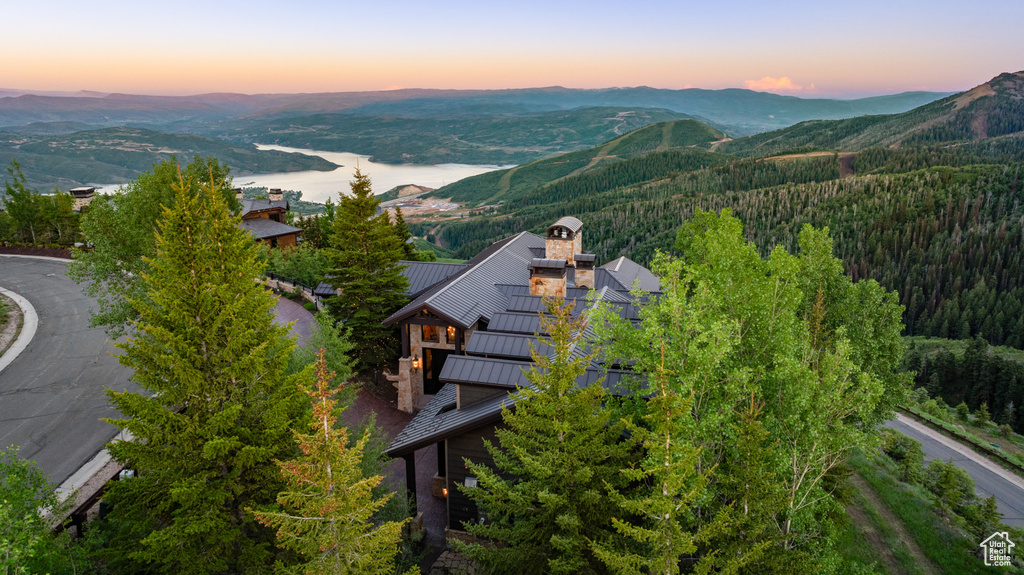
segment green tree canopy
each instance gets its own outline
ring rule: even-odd
[[[327,369],[322,349],[315,365],[315,385],[300,388],[311,399],[313,415],[309,433],[295,435],[303,456],[278,464],[288,487],[276,498],[284,511],[254,511],[257,521],[277,530],[277,539],[280,546],[300,553],[305,561],[295,570],[305,574],[364,575],[392,573],[403,525],[408,521],[375,523],[375,516],[390,496],[374,497],[373,490],[383,479],[380,475],[364,477],[360,468],[363,451],[370,438],[369,430],[350,447],[347,428],[335,426],[338,411],[333,398],[337,392],[330,384],[335,375]]]
[[[466,464],[479,481],[479,488],[462,490],[488,515],[485,522],[466,527],[471,534],[502,541],[502,545],[473,545],[467,549],[472,557],[503,573],[603,573],[604,566],[591,548],[593,544],[607,545],[615,533],[611,523],[617,507],[608,490],[624,487],[628,477],[620,471],[627,467],[631,444],[621,439],[626,426],[605,403],[605,388],[599,383],[577,389],[575,380],[584,372],[593,355],[579,352],[586,343],[583,339],[584,319],[571,319],[572,305],[560,306],[549,302],[549,316],[542,319],[542,330],[550,333],[551,357],[534,354],[535,367],[527,375],[531,385],[517,392],[515,407],[502,412],[503,427],[496,432],[498,444],[485,443],[498,469],[466,460]]]
[[[155,236],[165,213],[163,209],[172,207],[176,197],[174,185],[186,185],[191,195],[198,194],[201,182],[213,181],[228,206],[236,206],[227,167],[213,158],[197,157],[183,169],[184,180],[179,178],[179,167],[174,159],[154,165],[152,171],[143,174],[111,195],[96,197],[82,220],[82,230],[92,249],[74,251],[74,260],[69,266],[69,276],[84,287],[85,294],[97,299],[98,309],[92,311],[91,326],[104,325],[112,336],[120,336],[139,315],[139,308],[130,302],[137,302],[138,307],[150,304],[143,278],[157,252]]]
[[[175,196],[162,211],[152,259],[147,257],[139,288],[145,299],[127,299],[126,305],[140,313],[134,325],[137,337],[120,344],[122,364],[132,368],[143,393],[109,391],[109,397],[123,416],[110,422],[133,435],[135,441],[115,441],[108,446],[113,458],[138,472],[136,477],[113,483],[105,498],[114,505],[109,520],[117,529],[104,558],[130,572],[146,571],[181,574],[269,572],[274,558],[273,532],[256,523],[244,509],[273,503],[281,485],[274,461],[289,458],[296,450],[292,432],[304,411],[297,385],[311,374],[308,369],[290,377],[284,373],[293,345],[286,328],[273,322],[274,298],[252,279],[261,274],[256,245],[231,214],[216,175],[211,183],[198,186],[184,178],[172,186]]]
[[[394,328],[383,326],[381,322],[405,303],[404,292],[408,284],[402,273],[398,262],[403,256],[402,242],[396,234],[386,213],[376,214],[380,202],[372,193],[370,178],[357,169],[351,187],[351,194],[340,196],[328,253],[334,268],[331,279],[332,286],[342,289],[342,295],[330,299],[328,306],[330,314],[348,329],[355,348],[355,357],[359,370],[378,365],[396,356],[398,344]]]

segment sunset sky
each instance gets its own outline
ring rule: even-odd
[[[35,0],[3,3],[4,30],[0,37],[0,88],[183,95],[208,92],[280,93],[373,90],[401,88],[516,88],[558,85],[579,88],[646,85],[663,88],[746,88],[809,97],[853,97],[915,90],[954,91],[969,88],[1002,72],[1024,70],[1024,1],[1012,0],[974,2],[939,0],[833,2],[720,0],[716,2],[517,1],[348,1],[182,0],[175,2]]]

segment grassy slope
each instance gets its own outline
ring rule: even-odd
[[[645,126],[598,146],[584,150],[568,153],[509,169],[492,172],[464,179],[439,189],[431,194],[436,197],[449,197],[458,202],[475,203],[487,203],[501,200],[509,201],[565,177],[578,177],[624,159],[634,158],[656,151],[693,147],[715,141],[725,136],[720,132],[690,118]]]
[[[120,183],[130,180],[156,163],[168,160],[174,154],[181,162],[188,162],[194,155],[213,156],[229,166],[234,174],[335,169],[335,165],[321,158],[273,151],[260,151],[250,146],[238,146],[211,137],[182,134],[173,134],[134,128],[107,128],[47,137],[0,132],[0,164],[7,165],[13,157],[18,160],[31,186],[40,189],[58,187],[63,189],[88,183]]]
[[[969,535],[954,528],[937,515],[929,494],[919,486],[906,484],[898,480],[893,466],[883,458],[872,461],[857,453],[851,457],[850,462],[858,474],[869,484],[871,489],[889,512],[896,517],[904,530],[909,533],[914,543],[927,558],[930,563],[929,568],[939,573],[953,575],[963,575],[1008,572],[1004,569],[984,566],[983,562],[974,554],[977,543]]]

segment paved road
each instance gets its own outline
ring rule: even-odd
[[[101,328],[88,328],[90,306],[95,305],[65,273],[66,263],[58,261],[0,256],[0,286],[24,296],[34,306],[39,318],[38,330],[26,349],[0,374],[0,446],[18,445],[22,457],[35,459],[54,482],[59,484],[98,452],[117,431],[112,425],[99,421],[104,417],[115,417],[118,413],[109,405],[104,388],[138,390],[129,380],[130,370],[121,366],[111,354],[117,351]]]
[[[903,415],[896,420],[884,424],[922,443],[926,461],[938,458],[947,461],[952,457],[953,463],[964,469],[974,479],[977,496],[986,498],[995,494],[998,509],[1004,516],[1003,523],[1015,527],[1024,527],[1024,478],[1000,467],[996,464],[967,447],[957,443],[951,439]]]

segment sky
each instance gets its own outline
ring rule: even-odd
[[[255,93],[339,92],[407,88],[489,89],[558,86],[577,88],[648,86],[663,88],[744,88],[805,97],[857,97],[915,90],[958,91],[980,84],[1000,73],[1024,69],[1024,3],[1020,0],[861,0],[854,2],[744,0],[690,1],[472,1],[220,0],[160,2],[109,0],[1,0],[5,27],[0,35],[0,88],[180,95],[216,92]]]

